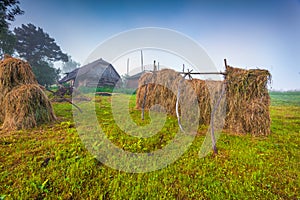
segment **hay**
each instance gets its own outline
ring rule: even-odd
[[[266,135],[270,134],[270,124],[271,122],[269,110],[270,102],[270,97],[267,88],[268,81],[272,78],[269,72],[270,71],[258,69],[245,70],[228,66],[227,65],[226,70],[227,97],[227,110],[226,123],[225,127],[230,130],[229,131],[237,133],[250,133],[254,135]]]
[[[266,135],[270,134],[270,123],[271,123],[269,111],[270,99],[267,88],[267,84],[271,77],[270,73],[266,70],[255,69],[251,70],[246,70],[227,66],[226,71],[226,76],[224,81],[215,81],[207,80],[207,81],[196,79],[184,81],[185,87],[188,85],[192,87],[197,96],[198,106],[200,111],[199,124],[210,125],[212,107],[217,101],[221,94],[223,84],[226,83],[226,112],[221,110],[217,113],[226,115],[225,122],[225,128],[234,133],[249,133],[253,135]],[[152,107],[157,104],[161,105],[169,115],[176,115],[176,92],[178,89],[178,84],[182,77],[181,75],[173,70],[165,70],[157,72],[147,73],[142,76],[139,81],[139,87],[137,91],[136,108],[141,110],[146,89],[145,84],[148,84],[145,105],[145,109],[148,110]],[[180,98],[182,98],[181,102],[187,102],[193,91],[186,90]],[[221,105],[225,105],[224,99]],[[221,119],[219,115],[217,119]],[[223,124],[221,120],[220,123]]]
[[[148,110],[152,107],[157,104],[162,106],[168,114],[172,115],[176,115],[175,109],[176,101],[176,96],[177,86],[182,77],[178,73],[173,70],[164,69],[158,72],[148,73],[143,74],[139,80],[139,86],[137,91],[136,106],[137,109],[141,109],[144,102],[144,97],[146,90],[146,84],[148,84],[147,89],[146,100],[144,105],[146,110]],[[156,110],[160,112],[159,107],[156,107]]]
[[[38,85],[34,84],[29,84],[27,85],[23,85],[16,88],[7,94],[4,103],[6,109],[5,112],[5,119],[2,128],[6,130],[12,130],[25,129],[32,128],[44,123],[54,121],[55,117],[51,104],[45,94]]]
[[[0,90],[4,96],[14,88],[14,87],[19,86],[25,84],[37,84],[37,83],[36,79],[28,62],[23,61],[19,59],[13,58],[7,58],[0,62]]]
[[[0,122],[1,124],[4,120],[4,106],[3,104],[5,96],[15,87],[24,84],[37,84],[37,82],[29,64],[19,59],[16,59],[6,55],[4,60],[0,61],[0,114]]]
[[[210,121],[211,114],[212,108],[210,107],[216,103],[217,99],[220,95],[222,83],[222,81],[218,81],[208,80],[206,81],[198,79],[194,79],[190,80],[187,80],[192,86],[197,96],[198,104],[200,112],[199,124],[209,125]]]
[[[24,61],[10,57],[6,57],[5,59],[0,62],[0,123],[3,123],[2,129],[9,130],[14,130],[32,128],[43,123],[48,122],[54,121],[56,119],[50,102],[38,84],[29,64]]]
[[[169,69],[164,69],[158,72],[148,73],[144,74],[139,80],[139,86],[137,91],[136,106],[137,109],[141,109],[144,101],[144,97],[146,90],[146,84],[148,84],[147,88],[147,92],[145,104],[145,110],[148,110],[158,104],[163,107],[166,112],[171,115],[176,115],[176,105],[177,95],[179,83],[183,78],[179,73]],[[185,113],[180,110],[187,110],[191,111],[190,106],[197,106],[198,104],[198,109],[195,109],[195,111],[200,113],[188,113],[189,116],[185,117],[186,121],[199,121],[196,123],[205,124],[209,124],[211,108],[210,107],[210,93],[206,85],[205,81],[197,79],[187,80],[183,81],[180,85],[180,98],[179,111],[183,114]],[[194,119],[195,115],[200,115],[199,119]],[[155,107],[157,111],[161,111],[157,108],[161,107]]]

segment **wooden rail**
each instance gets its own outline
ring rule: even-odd
[[[212,74],[221,75],[226,75],[226,73],[224,72],[180,72],[178,73],[183,74],[198,75],[214,75]]]

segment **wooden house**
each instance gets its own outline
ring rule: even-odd
[[[68,82],[73,86],[77,87],[81,86],[90,87],[113,87],[117,86],[118,83],[121,83],[121,78],[120,76],[113,66],[109,63],[101,58],[74,70],[68,73],[66,73],[66,76],[62,78],[59,82],[60,84]]]

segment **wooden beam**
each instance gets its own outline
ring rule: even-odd
[[[214,75],[212,74],[221,75],[226,75],[226,72],[179,72],[180,74],[184,74],[199,75]]]

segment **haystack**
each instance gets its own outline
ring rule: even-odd
[[[253,70],[246,70],[227,66],[225,80],[221,81],[202,80],[196,79],[184,81],[185,86],[190,85],[193,89],[197,96],[198,106],[200,111],[199,124],[209,125],[210,123],[212,110],[217,101],[220,97],[225,82],[225,89],[226,99],[224,95],[224,98],[227,104],[225,116],[225,128],[234,133],[250,133],[254,135],[266,135],[270,133],[270,123],[271,123],[269,111],[270,99],[267,88],[267,84],[271,77],[270,73],[266,70],[255,69]],[[147,93],[144,106],[146,110],[151,108],[154,104],[159,104],[164,107],[168,114],[175,115],[176,96],[176,92],[178,89],[179,81],[183,79],[179,73],[172,70],[162,70],[158,72],[147,73],[142,76],[139,81],[139,87],[137,93],[136,105],[137,109],[141,109],[144,101],[145,93],[147,90]],[[187,93],[181,95],[180,98],[184,98],[185,102],[190,97],[191,91],[184,91]],[[226,103],[223,101],[222,106]],[[219,114],[224,113],[220,111]]]
[[[14,87],[26,84],[38,84],[36,79],[28,62],[25,62],[19,59],[9,57],[0,62],[0,90],[4,96],[14,88]]]
[[[29,64],[24,61],[10,57],[6,57],[4,60],[0,61],[0,123],[4,123],[2,128],[7,130],[16,129],[31,128],[43,123],[48,122],[55,120],[52,107],[47,97],[41,89],[38,84]]]
[[[179,82],[182,78],[179,73],[178,73],[173,70],[164,69],[158,72],[153,72],[145,73],[139,80],[139,85],[137,93],[136,104],[136,109],[142,109],[143,103],[146,110],[150,109],[154,105],[158,104],[162,106],[168,114],[176,115],[175,109],[176,101],[176,97],[178,86],[177,86]],[[145,93],[146,93],[145,103],[144,101]]]
[[[5,96],[15,87],[18,86],[25,84],[37,84],[37,82],[29,64],[28,63],[21,60],[6,56],[4,60],[0,61],[0,114],[0,122],[1,124],[4,120],[4,104],[3,106]]]
[[[226,128],[232,132],[243,133],[250,133],[254,135],[266,135],[270,133],[270,122],[271,124],[269,108],[270,104],[270,97],[267,88],[268,81],[272,78],[269,72],[270,71],[258,69],[245,70],[228,66],[226,68],[226,78],[225,78],[227,86],[227,105]]]
[[[210,121],[211,113],[213,104],[214,106],[217,100],[220,95],[222,88],[221,89],[223,81],[203,80],[197,79],[193,79],[191,80],[185,80],[191,84],[197,96],[198,104],[200,112],[199,124],[209,125]]]
[[[5,117],[3,125],[3,129],[12,129],[16,130],[21,129],[26,129],[30,128],[35,127],[46,122],[50,122],[55,120],[55,116],[50,102],[45,94],[38,85],[34,84],[26,84],[28,85],[23,85],[16,88],[7,94],[4,102],[5,110]]]
[[[182,115],[184,113],[180,110],[192,110],[190,107],[191,105],[198,106],[198,110],[194,110],[200,113],[198,120],[200,124],[209,124],[211,108],[210,105],[210,92],[207,87],[205,81],[197,79],[190,80],[186,80],[177,72],[173,70],[169,69],[164,69],[157,72],[147,73],[142,76],[139,81],[139,85],[137,93],[136,104],[136,109],[141,109],[144,103],[144,106],[145,110],[149,110],[153,106],[157,104],[161,105],[165,110],[168,114],[176,116],[176,104],[178,89],[180,87],[179,109]],[[186,117],[191,121],[196,114],[189,113],[190,116]],[[146,95],[145,102],[144,101],[145,93],[147,91]]]

